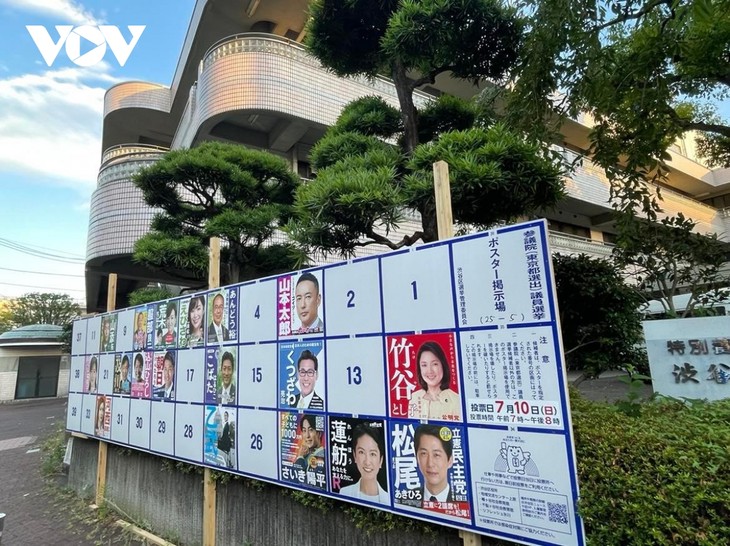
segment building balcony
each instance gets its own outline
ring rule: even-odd
[[[603,169],[587,158],[583,158],[582,162],[565,181],[565,188],[571,210],[588,216],[592,225],[598,229],[603,225],[613,222],[610,213],[612,209],[609,201],[610,191],[610,184]],[[695,221],[697,232],[705,234],[716,233],[724,240],[730,241],[730,218],[720,210],[668,188],[649,187],[656,194],[661,196],[659,203],[663,211],[659,216],[673,216],[680,212]],[[566,158],[572,161],[576,158],[576,153],[563,149]]]
[[[296,42],[270,34],[248,33],[227,38],[211,47],[199,65],[198,83],[192,89],[172,143],[172,148],[188,147],[211,136],[223,137],[249,145],[284,153],[297,143],[313,144],[335,122],[345,104],[363,96],[377,95],[393,106],[398,107],[397,94],[393,83],[384,78],[340,78],[325,69]],[[414,98],[417,105],[423,106],[432,96],[418,92]]]
[[[585,254],[593,258],[600,258],[605,259],[610,258],[613,251],[613,245],[612,245],[582,237],[573,236],[553,231],[549,231],[548,238],[552,254],[574,255]]]
[[[152,164],[163,156],[167,150],[161,147],[130,144],[116,146],[104,152],[103,159],[98,178],[98,185],[91,197],[89,227],[87,245],[87,263],[93,264],[108,257],[131,254],[135,242],[148,231],[154,211],[144,203],[141,192],[134,184],[132,180],[133,175],[142,168]]]

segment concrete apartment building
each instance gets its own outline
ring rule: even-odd
[[[87,254],[86,297],[89,312],[105,309],[107,273],[118,273],[121,305],[126,293],[161,277],[130,261],[134,242],[147,231],[153,214],[130,179],[136,170],[157,160],[169,149],[191,147],[210,139],[235,142],[285,157],[303,179],[311,176],[308,151],[336,119],[345,104],[364,95],[378,95],[397,107],[395,88],[388,80],[341,79],[326,71],[300,44],[304,36],[307,0],[197,0],[171,85],[142,82],[125,82],[108,89],[104,102],[102,158],[97,187],[91,199]],[[586,160],[566,183],[567,198],[549,215],[551,248],[558,252],[609,256],[612,237],[608,181],[601,169]],[[699,232],[716,233],[730,241],[730,169],[712,171],[696,159],[692,142],[688,140],[671,147],[669,187],[662,188],[664,210],[670,215],[680,211],[696,221]],[[589,115],[566,123],[564,149],[568,155],[582,154],[588,147]],[[433,88],[425,88],[415,99],[422,104],[439,91],[467,97],[475,93],[473,86],[440,77]]]

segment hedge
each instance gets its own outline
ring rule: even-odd
[[[584,520],[589,546],[628,545],[691,545],[714,546],[730,544],[730,400],[709,403],[662,400],[637,405],[636,416],[631,416],[619,411],[615,405],[591,403],[571,391],[571,400],[581,495],[579,510]]]

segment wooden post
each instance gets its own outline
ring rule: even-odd
[[[444,161],[439,161],[433,164],[434,182],[436,208],[438,232],[438,238],[443,239],[453,237],[454,232],[453,227],[453,219],[451,201],[449,171],[448,164]]]
[[[433,164],[434,182],[435,197],[438,232],[438,238],[443,239],[453,237],[454,233],[453,226],[453,218],[451,202],[449,171],[448,164],[444,161],[439,161]],[[464,546],[481,546],[481,535],[467,531],[460,530],[459,535]]]
[[[203,546],[215,546],[216,538],[216,483],[212,477],[212,471],[208,468],[204,468],[204,495],[203,518]],[[214,237],[210,239],[209,249],[209,289],[218,288],[220,285],[220,238]]]
[[[106,310],[107,312],[114,311],[116,307],[117,278],[117,273],[110,273],[108,280],[107,308]]]
[[[216,237],[212,237],[210,240],[209,261],[209,289],[218,288],[220,285],[220,239]]]
[[[203,546],[215,546],[216,536],[216,483],[213,479],[211,469],[206,467],[204,470],[204,495],[203,518]]]
[[[100,439],[98,449],[97,472],[95,503],[98,507],[103,503],[106,484],[106,478],[107,458],[108,444],[104,441]],[[108,278],[107,301],[107,312],[115,310],[117,286],[117,273],[110,273]]]
[[[459,535],[462,540],[464,546],[481,546],[481,535],[467,531],[459,530]]]

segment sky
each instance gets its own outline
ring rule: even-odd
[[[90,199],[95,187],[100,164],[103,99],[106,89],[121,81],[140,80],[170,85],[194,6],[193,0],[0,0],[0,185],[2,200],[0,210],[0,297],[15,297],[31,292],[65,292],[79,303],[84,305],[84,268]],[[87,66],[80,66],[71,61],[64,43],[50,67],[28,31],[26,25],[43,25],[54,43],[59,41],[56,25],[84,26],[109,25],[119,27],[126,42],[133,38],[127,25],[144,25],[145,29],[122,67],[109,46],[100,62]],[[92,43],[82,39],[81,55],[95,49]],[[71,40],[71,56],[76,58]],[[78,58],[79,64],[89,64]]]

